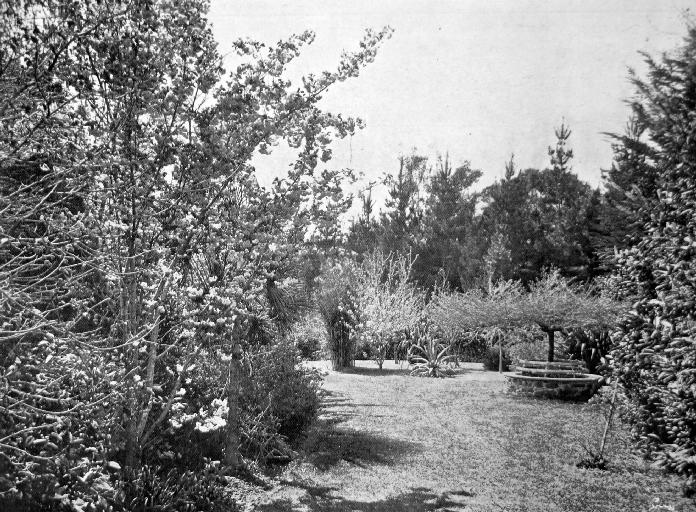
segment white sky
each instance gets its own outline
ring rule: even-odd
[[[431,157],[448,152],[456,166],[465,159],[484,172],[481,184],[488,184],[502,176],[505,163],[513,151],[518,166],[544,168],[548,163],[547,147],[555,143],[554,129],[564,117],[573,132],[569,143],[575,154],[573,167],[580,177],[594,185],[600,184],[600,169],[611,165],[611,148],[604,132],[623,131],[629,111],[624,101],[634,92],[627,79],[627,67],[643,70],[641,50],[653,55],[676,48],[686,34],[686,12],[694,0],[440,0],[212,0],[210,17],[222,54],[230,51],[232,41],[244,36],[271,44],[308,28],[316,31],[316,40],[299,59],[292,73],[319,72],[336,67],[342,50],[356,49],[365,28],[391,25],[396,32],[383,46],[376,59],[357,79],[337,84],[322,100],[323,108],[363,118],[368,126],[351,138],[333,143],[334,157],[328,165],[333,168],[349,167],[365,175],[364,181],[376,181],[386,172],[398,169],[397,158],[415,148]],[[279,146],[271,156],[255,160],[263,184],[286,170],[293,153]]]

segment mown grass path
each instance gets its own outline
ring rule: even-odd
[[[601,434],[601,414],[587,405],[527,399],[507,395],[502,375],[471,368],[451,379],[426,379],[411,377],[392,363],[381,372],[367,363],[347,372],[329,372],[324,383],[326,395],[320,419],[308,435],[303,456],[285,471],[278,486],[263,497],[256,510],[284,512],[481,511],[630,511],[669,510],[655,507],[655,500],[679,510],[692,510],[693,502],[680,498],[679,480],[652,469],[631,453],[623,435],[614,436],[609,447],[610,471],[578,469],[575,465],[585,454],[583,445],[596,447]]]

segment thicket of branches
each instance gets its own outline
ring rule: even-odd
[[[3,499],[34,499],[77,506],[117,506],[119,468],[136,470],[184,448],[164,441],[184,424],[221,432],[225,463],[233,468],[241,463],[243,384],[260,347],[281,337],[292,320],[285,307],[299,284],[291,269],[318,245],[339,231],[338,217],[349,205],[341,190],[349,174],[317,167],[330,158],[329,142],[352,133],[362,122],[322,111],[316,104],[331,84],[356,76],[391,30],[368,31],[357,53],[345,53],[336,71],[305,77],[301,88],[293,88],[283,75],[287,65],[314,39],[308,31],[270,47],[246,40],[235,43],[239,66],[226,74],[207,20],[207,2],[162,0],[66,2],[62,0],[3,2],[0,11],[0,326],[0,440],[3,475],[0,486]],[[259,186],[249,161],[256,152],[266,152],[281,139],[298,150],[298,160],[268,190]],[[203,364],[222,377],[206,395],[195,395]],[[277,371],[294,372],[294,363]]]

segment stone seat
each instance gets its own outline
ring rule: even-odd
[[[586,367],[584,361],[574,360],[569,360],[549,362],[545,361],[521,360],[517,366],[519,368],[543,369],[552,370],[579,370],[584,373],[586,371]]]
[[[586,373],[586,368],[583,361],[558,361],[554,362],[538,361],[520,361],[516,368],[516,374],[506,375],[510,391],[514,393],[541,398],[552,398],[566,400],[587,400],[593,395],[599,386],[602,377]]]
[[[583,378],[586,374],[581,368],[571,370],[557,369],[547,369],[525,368],[520,367],[516,370],[522,375],[528,376],[543,377],[574,378]]]

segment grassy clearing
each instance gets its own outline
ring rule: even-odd
[[[587,405],[527,399],[506,395],[504,379],[499,374],[470,369],[450,379],[424,379],[412,377],[392,364],[381,372],[367,364],[345,373],[330,372],[325,381],[326,398],[323,413],[305,443],[305,455],[284,472],[280,486],[264,497],[256,510],[269,511],[373,512],[382,511],[648,511],[658,501],[680,511],[693,510],[693,502],[680,498],[679,480],[652,469],[631,453],[623,432],[613,436],[609,448],[610,471],[578,469],[575,465],[585,454],[583,445],[596,447],[601,435],[601,414]]]

